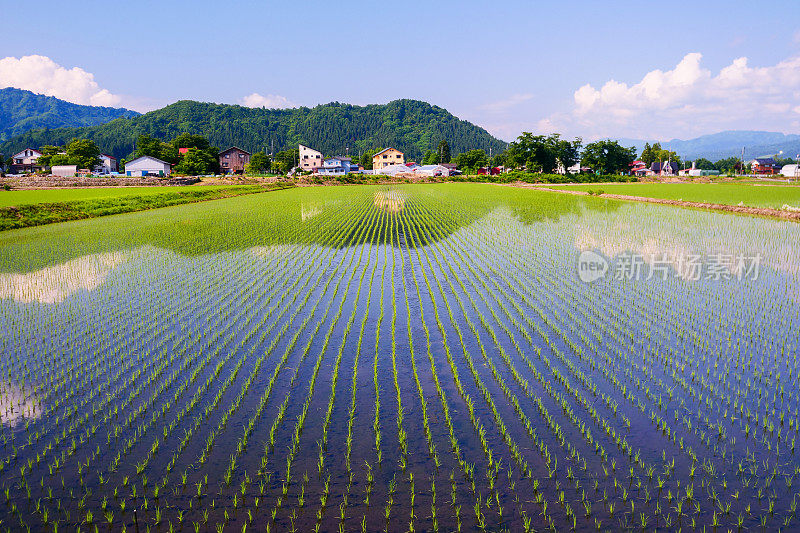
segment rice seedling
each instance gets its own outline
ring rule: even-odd
[[[292,531],[439,530],[736,529],[796,529],[799,464],[795,449],[800,411],[798,376],[800,265],[796,224],[643,205],[483,185],[453,184],[432,186],[311,188],[290,190],[12,232],[0,237],[0,456],[1,523],[15,530],[116,530],[174,528]],[[662,252],[734,257],[721,279],[689,279],[684,265],[672,265],[669,276],[616,277],[613,268],[627,253],[654,254]],[[610,261],[608,276],[588,285],[575,276],[576,256],[589,249]],[[761,254],[760,276],[736,278],[736,256]],[[656,263],[651,257],[641,265],[646,273]]]

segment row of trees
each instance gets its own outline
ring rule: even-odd
[[[475,172],[478,168],[488,166],[502,166],[534,172],[551,174],[564,171],[578,163],[600,174],[616,174],[628,171],[636,156],[636,148],[627,148],[612,140],[600,140],[583,146],[582,139],[578,138],[571,140],[562,139],[559,134],[543,135],[535,135],[525,132],[509,145],[507,150],[490,158],[483,149],[475,149],[457,154],[453,160],[459,169],[467,173]]]
[[[80,169],[86,169],[91,170],[100,163],[100,150],[94,141],[86,139],[74,139],[64,146],[46,145],[41,147],[40,151],[43,155],[37,160],[37,164],[44,167],[50,167],[60,165],[75,165]]]

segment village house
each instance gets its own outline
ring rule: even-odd
[[[404,154],[398,150],[391,148],[386,148],[373,155],[373,170],[379,170],[392,165],[404,165]]]
[[[677,162],[668,161],[666,162],[653,162],[650,168],[654,175],[665,176],[677,176],[679,172],[680,168]]]
[[[309,147],[300,144],[298,147],[299,151],[299,161],[298,165],[302,171],[312,171],[323,166],[323,158],[322,153]]]
[[[95,174],[105,175],[118,172],[118,166],[117,159],[108,154],[102,153],[99,155],[100,163],[95,166],[93,170]]]
[[[245,170],[245,166],[250,162],[251,153],[234,146],[219,153],[219,162],[221,173],[226,174],[230,173],[237,174],[243,174]]]
[[[359,165],[352,163],[352,158],[345,156],[337,156],[324,159],[322,167],[315,169],[315,173],[323,175],[344,175],[350,173],[355,173],[360,172],[361,169]]]
[[[780,172],[781,168],[773,158],[769,157],[770,158],[756,158],[751,163],[751,171],[753,174],[768,175],[773,175]]]
[[[169,176],[171,172],[171,164],[151,156],[142,156],[125,164],[125,172],[126,176],[135,177],[158,176],[160,177]]]
[[[30,172],[35,172],[42,169],[36,163],[38,159],[42,154],[40,151],[29,148],[12,155],[12,163],[9,168],[9,173],[16,174]]]

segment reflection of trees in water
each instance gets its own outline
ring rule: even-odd
[[[405,203],[406,195],[398,190],[391,189],[386,191],[377,191],[374,195],[374,206],[379,209],[385,210],[392,213],[398,213],[403,210]]]
[[[27,420],[34,420],[39,418],[42,413],[42,408],[36,397],[20,388],[15,384],[6,384],[0,384],[0,422],[7,424],[13,427],[23,423]]]

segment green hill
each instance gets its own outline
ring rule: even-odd
[[[274,148],[275,152],[302,143],[322,151],[326,155],[343,154],[347,148],[352,156],[376,148],[391,146],[405,152],[409,158],[419,159],[425,150],[435,149],[441,139],[448,141],[453,154],[475,148],[492,149],[498,154],[506,145],[478,126],[457,118],[442,108],[414,100],[397,100],[381,105],[354,106],[335,102],[310,108],[276,109],[250,108],[242,106],[182,101],[136,117],[118,119],[99,126],[30,131],[0,144],[0,153],[7,154],[29,146],[60,145],[75,137],[86,137],[94,140],[102,150],[119,158],[130,156],[134,150],[134,144],[140,133],[168,141],[181,133],[203,134],[219,149],[234,145],[252,152]]]
[[[137,112],[121,108],[102,107],[79,105],[64,101],[54,97],[41,95],[25,90],[8,87],[0,90],[0,141],[4,141],[34,129],[50,128],[93,126],[106,123],[117,118],[138,116]]]

